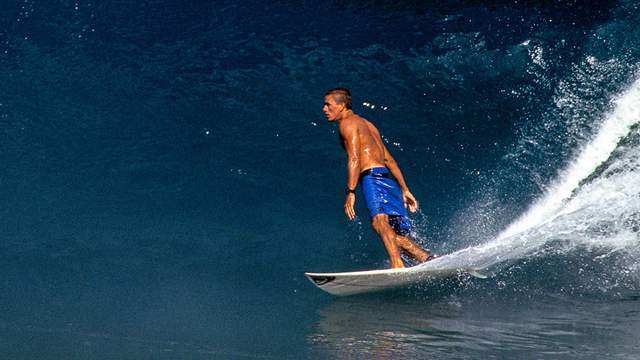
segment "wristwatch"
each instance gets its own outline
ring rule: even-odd
[[[345,190],[345,192],[348,196],[349,193],[351,193],[355,194],[355,189],[351,189],[347,187]]]

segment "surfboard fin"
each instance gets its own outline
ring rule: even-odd
[[[472,276],[479,279],[486,279],[489,277],[488,275],[481,272],[477,269],[467,269],[466,272]]]

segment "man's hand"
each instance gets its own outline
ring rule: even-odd
[[[418,203],[417,201],[410,191],[407,190],[403,192],[403,199],[405,207],[411,212],[413,213],[417,211],[418,207]]]
[[[345,200],[344,206],[344,210],[346,215],[349,219],[350,220],[354,220],[356,215],[355,212],[355,206],[354,208],[355,202],[355,194],[353,193],[348,193]]]

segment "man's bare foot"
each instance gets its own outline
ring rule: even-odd
[[[428,254],[427,257],[424,262],[430,261],[435,259],[439,257],[439,255],[432,254]]]

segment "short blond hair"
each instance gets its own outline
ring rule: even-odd
[[[342,87],[336,87],[326,91],[325,96],[331,95],[336,102],[336,103],[340,103],[344,104],[347,109],[352,109],[352,99],[350,91],[346,88]]]

